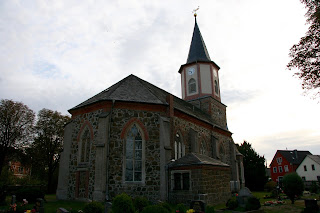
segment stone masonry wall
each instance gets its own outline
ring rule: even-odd
[[[173,203],[184,203],[189,206],[192,200],[200,200],[204,201],[207,205],[214,205],[224,203],[229,199],[231,195],[230,186],[230,168],[226,167],[208,167],[207,168],[201,167],[195,168],[190,167],[191,175],[191,185],[190,190],[171,190],[169,194],[169,201]],[[172,181],[169,186],[171,187]]]
[[[98,110],[93,112],[80,115],[74,118],[72,122],[74,123],[74,128],[72,132],[72,139],[70,159],[69,165],[70,171],[69,175],[68,194],[68,199],[75,199],[76,190],[76,186],[77,172],[81,172],[88,171],[89,173],[89,180],[87,184],[87,192],[88,196],[87,199],[92,199],[92,195],[94,183],[95,167],[95,146],[93,145],[97,136],[98,125],[98,118],[100,113],[101,115],[102,110]],[[86,123],[92,127],[93,135],[93,139],[91,142],[90,148],[89,163],[84,166],[79,167],[78,163],[79,149],[79,144],[78,137],[81,127]],[[84,175],[79,175],[81,179]],[[80,182],[86,181],[88,180],[80,180]]]
[[[191,128],[197,132],[197,139],[198,147],[199,147],[201,142],[204,141],[206,142],[207,151],[207,155],[210,157],[214,157],[212,155],[212,146],[211,135],[212,135],[216,138],[217,138],[218,143],[216,144],[217,148],[217,151],[219,152],[219,146],[223,146],[224,153],[225,152],[223,157],[222,158],[222,154],[223,153],[217,153],[218,159],[225,163],[229,164],[230,166],[231,160],[231,155],[234,154],[230,152],[230,145],[229,141],[233,139],[229,137],[210,130],[194,123],[175,117],[173,122],[175,131],[179,131],[182,135],[182,141],[184,142],[185,146],[185,152],[186,154],[191,152],[191,145],[189,139],[188,134]],[[172,158],[174,158],[174,148],[172,151]],[[174,147],[173,144],[170,146]]]
[[[160,194],[159,192],[160,188],[160,152],[159,129],[159,119],[160,113],[123,109],[114,109],[113,112],[111,126],[110,150],[109,165],[109,188],[108,188],[110,196],[113,197],[121,193],[126,193],[133,197],[138,196],[144,196],[153,201],[159,200]],[[124,182],[123,166],[124,160],[124,150],[125,138],[121,138],[121,133],[130,120],[135,120],[135,119],[142,123],[148,135],[149,139],[145,141],[145,182],[137,183]]]

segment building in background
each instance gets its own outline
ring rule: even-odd
[[[307,155],[303,160],[296,170],[297,173],[305,182],[312,181],[320,182],[320,155]]]
[[[308,151],[288,150],[277,150],[273,159],[270,165],[270,171],[272,180],[276,182],[281,185],[281,182],[284,175],[288,173],[295,172],[298,167],[306,156],[312,154]]]

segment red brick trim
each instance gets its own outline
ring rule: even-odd
[[[76,174],[76,180],[75,195],[76,198],[79,198],[79,192],[80,176],[80,172],[85,172],[83,171],[77,171]],[[87,199],[88,197],[88,192],[89,176],[89,171],[86,171],[86,178],[85,182],[86,180],[85,187],[85,195]]]
[[[92,126],[89,121],[86,120],[86,122],[85,120],[81,127],[77,137],[77,141],[78,143],[80,142],[80,138],[82,133],[86,126],[89,128],[90,133],[91,141],[93,141],[93,130]]]
[[[122,130],[120,137],[122,139],[124,139],[126,134],[129,129],[129,127],[131,127],[134,123],[138,125],[142,130],[144,135],[145,140],[149,140],[149,136],[147,130],[141,121],[137,118],[133,118],[129,120],[125,125]]]

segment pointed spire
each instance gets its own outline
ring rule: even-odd
[[[196,16],[197,16],[195,12],[194,16],[195,18],[195,23],[193,35],[190,47],[188,56],[187,63],[190,63],[198,61],[211,61],[210,57],[205,44],[203,40],[202,36],[197,23]]]

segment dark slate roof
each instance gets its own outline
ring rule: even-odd
[[[69,111],[93,104],[98,102],[111,100],[120,101],[155,104],[159,104],[168,105],[166,98],[171,94],[153,85],[148,82],[141,79],[136,76],[131,74],[127,77],[103,91],[85,101],[69,110]],[[217,126],[228,131],[225,127],[221,127],[214,123],[209,115],[204,112],[195,106],[173,95],[174,108],[210,124]]]
[[[197,24],[196,17],[195,19],[195,23],[193,35],[189,51],[187,62],[187,64],[190,63],[199,61],[206,62],[211,62],[211,60],[205,44],[198,26]]]
[[[229,167],[229,165],[224,163],[220,161],[198,153],[190,153],[168,164],[168,167],[171,168],[181,167],[188,166],[192,166],[207,165],[214,166]]]
[[[307,155],[312,155],[309,151],[305,151],[291,150],[278,150],[279,153],[288,161],[293,164],[298,165],[300,164]]]

